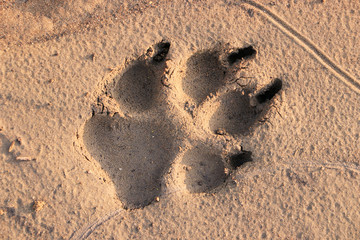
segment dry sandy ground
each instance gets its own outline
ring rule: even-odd
[[[360,47],[360,2],[347,0],[271,1],[210,0],[206,1],[104,1],[100,0],[80,1],[2,0],[0,4],[0,142],[0,239],[308,239],[356,239],[360,237],[360,147]]]

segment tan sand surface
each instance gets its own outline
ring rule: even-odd
[[[0,239],[358,239],[360,235],[360,68],[360,3],[356,1],[314,0],[303,1],[199,0],[119,1],[1,0],[0,5],[0,220]]]

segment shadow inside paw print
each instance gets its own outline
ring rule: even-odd
[[[209,124],[210,128],[213,132],[217,132],[221,129],[232,135],[248,135],[253,129],[266,114],[270,106],[265,104],[272,99],[282,88],[282,81],[279,79],[274,79],[271,83],[252,96],[249,91],[245,89],[245,91],[235,91],[224,94],[220,99],[220,106],[210,119]],[[256,105],[260,105],[259,109]]]
[[[245,135],[250,132],[252,127],[257,121],[265,112],[258,113],[255,108],[250,105],[250,98],[249,94],[240,92],[231,92],[221,97],[221,104],[217,111],[212,116],[209,123],[210,129],[214,132],[218,131],[219,129],[223,129],[227,133],[234,135]]]
[[[91,118],[86,124],[84,130],[84,142],[90,154],[100,163],[102,167],[109,175],[114,183],[120,199],[126,208],[136,208],[145,206],[151,203],[155,197],[159,196],[161,187],[161,177],[169,166],[174,151],[173,146],[174,135],[172,126],[164,120],[161,125],[157,122],[138,121],[133,119],[130,120],[115,116],[113,117],[103,114],[98,114]]]
[[[227,181],[232,171],[233,171],[247,163],[253,161],[252,156],[252,152],[243,150],[225,154],[221,153],[213,148],[201,143],[190,149],[183,155],[181,163],[183,165],[177,171],[177,175],[178,181],[182,181],[190,193],[213,193]]]
[[[227,178],[225,171],[225,166],[221,155],[216,153],[211,149],[203,145],[201,145],[193,148],[185,153],[182,159],[182,163],[185,167],[185,184],[189,192],[194,193],[199,193],[208,192],[214,189],[224,183]]]
[[[219,129],[223,129],[225,133],[236,137],[247,134],[265,114],[269,107],[269,101],[282,89],[282,81],[277,79],[256,93],[238,85],[236,90],[227,87],[235,76],[231,70],[239,68],[235,63],[251,59],[257,52],[252,46],[234,51],[224,58],[227,63],[220,59],[220,50],[209,50],[196,53],[187,60],[185,76],[181,75],[181,79],[171,79],[170,84],[180,81],[183,92],[196,103],[191,106],[191,111],[197,112],[190,118],[181,118],[182,114],[174,114],[168,111],[181,108],[168,107],[169,104],[178,104],[177,100],[172,102],[171,98],[167,98],[164,89],[166,85],[168,92],[177,90],[163,83],[164,76],[167,80],[169,71],[165,60],[170,48],[170,43],[162,42],[157,45],[156,50],[152,57],[150,50],[133,62],[124,71],[114,78],[113,89],[106,88],[103,92],[104,96],[97,98],[103,106],[85,123],[83,130],[83,141],[89,154],[100,164],[112,180],[116,188],[118,196],[125,208],[131,209],[144,207],[154,201],[161,192],[161,183],[165,174],[171,167],[179,152],[179,145],[188,139],[192,146],[183,155],[181,163],[184,167],[179,175],[183,176],[182,181],[190,193],[208,193],[228,180],[229,172],[248,162],[252,161],[251,152],[242,151],[226,157],[221,154],[224,145],[216,143],[212,133],[220,133]],[[197,125],[199,121],[202,125],[205,118],[196,119],[199,108],[203,113],[212,112],[211,117],[206,120],[212,134]],[[113,106],[106,106],[98,99],[108,99]],[[218,108],[214,111],[211,106],[212,101],[219,101]],[[160,111],[152,111],[166,101]],[[210,142],[200,142],[204,137]],[[214,149],[209,146],[217,146],[222,149]],[[125,109],[129,114],[120,114]],[[213,99],[207,98],[214,93]],[[202,137],[196,135],[200,133]]]
[[[123,104],[132,109],[139,111],[143,111],[151,108],[151,107],[157,99],[161,89],[161,85],[156,81],[153,80],[157,78],[155,66],[150,65],[144,61],[139,61],[129,68],[122,76],[119,80],[116,89],[115,98]]]
[[[162,87],[160,78],[164,71],[165,66],[164,61],[170,47],[170,43],[166,42],[160,42],[157,46],[157,52],[150,61],[143,57],[139,59],[126,70],[124,74],[118,76],[115,80],[117,84],[115,88],[114,95],[116,100],[129,109],[136,111],[144,111],[149,109],[158,102]]]
[[[187,62],[187,68],[186,75],[182,82],[183,86],[182,87],[185,93],[192,98],[195,102],[197,104],[201,103],[209,94],[214,92],[218,89],[225,84],[225,78],[226,68],[222,64],[219,58],[219,52],[215,50],[213,51],[206,51],[197,53],[190,57]]]
[[[117,112],[106,112],[103,106],[100,112],[93,113],[93,117],[86,122],[83,131],[83,141],[90,155],[99,162],[112,180],[116,188],[119,198],[127,209],[143,207],[149,204],[160,194],[161,186],[161,178],[168,167],[175,151],[173,144],[175,136],[171,122],[161,116],[154,119],[144,120],[142,116],[137,117],[121,117]],[[157,51],[152,58],[148,58],[144,55],[135,60],[125,71],[113,79],[116,83],[111,95],[121,106],[131,112],[146,115],[146,111],[158,107],[162,86],[160,78],[164,70],[164,60],[171,44],[162,41],[156,46]]]

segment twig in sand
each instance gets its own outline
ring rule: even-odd
[[[9,147],[8,151],[9,153],[13,151],[15,146],[15,141],[16,140],[12,141]]]
[[[16,160],[21,161],[28,161],[37,160],[35,158],[29,157],[20,156],[16,157]]]

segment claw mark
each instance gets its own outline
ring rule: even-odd
[[[163,42],[165,41],[161,42],[157,45],[158,49],[158,50],[157,54],[153,57],[153,61],[156,62],[162,62],[166,57],[168,53],[170,48],[170,43],[168,42]]]
[[[242,152],[234,155],[230,156],[229,160],[230,166],[234,169],[235,169],[241,166],[247,162],[249,162],[253,161],[252,157],[252,153],[253,152],[249,151],[242,150]]]
[[[228,61],[231,65],[232,64],[239,60],[246,59],[250,58],[256,55],[257,51],[252,47],[254,46],[250,46],[243,48],[239,49],[236,51],[231,53],[228,57]]]
[[[290,25],[268,9],[261,4],[251,0],[243,0],[242,2],[250,5],[254,7],[272,23],[278,28],[285,33],[288,37],[292,39],[296,42],[317,59],[322,65],[330,70],[344,83],[349,86],[352,90],[358,94],[360,94],[360,81],[355,78],[351,74],[344,70],[335,63],[319,48],[310,40],[301,34]]]
[[[257,93],[255,97],[258,103],[260,103],[260,104],[272,99],[282,88],[282,81],[279,79],[275,79],[273,82],[263,89],[258,93]]]

